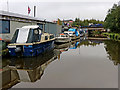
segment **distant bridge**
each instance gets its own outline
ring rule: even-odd
[[[94,30],[106,31],[105,30],[103,27],[85,27],[80,29],[87,29],[88,31],[91,30],[93,31]]]
[[[88,33],[88,36],[92,36],[93,35],[93,31],[99,31],[101,33],[107,31],[102,27],[83,27],[85,28],[80,28],[86,31],[88,31],[87,35]]]

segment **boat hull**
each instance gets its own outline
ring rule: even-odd
[[[71,38],[70,36],[71,40],[75,40],[80,38],[80,36],[71,36]]]
[[[70,38],[56,38],[55,43],[66,43],[71,41]]]
[[[37,44],[29,45],[17,45],[13,47],[12,48],[8,47],[10,56],[19,56],[28,57],[35,56],[39,55],[39,54],[44,52],[48,50],[48,51],[52,49],[54,49],[54,40],[50,41]],[[21,47],[23,49],[21,51],[17,50],[19,51],[16,51],[17,47]]]

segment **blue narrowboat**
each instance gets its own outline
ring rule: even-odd
[[[73,28],[68,29],[70,30],[64,32],[64,34],[68,34],[70,36],[71,40],[75,40],[80,38],[80,34],[78,30],[77,32],[77,29]]]
[[[31,25],[29,26],[25,26],[21,28],[16,29],[16,30],[10,44],[8,46],[10,56],[24,56],[22,57],[26,56],[24,57],[31,56],[36,56],[40,54],[41,53],[45,52],[46,50],[50,50],[54,48],[54,41],[55,39],[53,34],[46,33],[45,34],[43,29],[42,31],[38,25]]]

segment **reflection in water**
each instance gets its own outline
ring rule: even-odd
[[[70,49],[77,49],[78,45],[80,42],[78,39],[77,41],[71,42]]]
[[[104,42],[96,40],[95,40],[83,40],[85,41],[81,41],[79,45],[80,46],[84,45],[85,46],[93,46],[93,47],[97,45],[101,45],[99,44]]]
[[[120,42],[113,41],[109,40],[110,41],[104,41],[105,45],[105,48],[109,56],[108,56],[110,60],[111,60],[115,63],[113,64],[116,65],[120,64]]]
[[[55,48],[54,51],[58,59],[59,61],[60,59],[60,54],[62,54],[62,52],[68,51],[69,48],[71,44],[69,41],[68,43],[60,44],[55,44]]]
[[[44,71],[48,64],[49,64],[57,58],[55,53],[54,52],[54,51],[49,51],[51,52],[47,52],[36,57],[28,58],[12,58],[7,60],[7,59],[4,60],[3,58],[3,67],[2,71],[3,70],[0,74],[2,74],[3,78],[2,76],[2,84],[3,88],[9,88],[14,85],[17,84],[17,83],[22,81],[23,82],[34,82],[41,78],[42,74],[43,76]],[[55,51],[56,52],[57,54],[57,51]]]
[[[18,83],[23,82],[35,82],[41,78],[44,73],[44,71],[48,64],[57,59],[57,57],[59,61],[60,59],[60,55],[64,52],[70,51],[68,50],[71,49],[75,49],[79,48],[83,46],[92,46],[94,47],[103,43],[102,41],[94,40],[78,39],[80,40],[78,40],[68,43],[57,45],[55,45],[55,49],[49,52],[47,52],[36,57],[28,58],[19,58],[3,59],[2,68],[2,72],[1,70],[0,75],[3,75],[2,78],[3,83],[2,84],[3,88],[9,88]],[[119,62],[120,64],[120,58],[119,54],[120,50],[120,43],[111,41],[104,41],[105,45],[106,45],[105,48],[109,55],[109,58],[114,61],[114,62],[116,66]]]
[[[90,46],[88,45],[93,46],[100,45],[100,43],[104,43],[102,41],[94,40],[89,40],[82,38],[84,39],[79,39],[68,43],[62,44],[55,44],[55,50],[57,51],[56,54],[57,58],[58,56],[58,60],[60,60],[60,55],[61,53],[69,50],[70,49],[74,49],[81,48],[79,47],[84,45],[85,46]]]
[[[68,43],[60,44],[55,44],[55,50],[60,50],[61,52],[68,51],[69,48],[71,43],[69,41]]]
[[[3,64],[2,71],[0,71],[0,76],[2,76],[2,79],[1,77],[2,80],[0,80],[1,81],[3,82],[0,84],[3,86],[0,86],[0,90],[2,88],[9,88],[14,85],[18,83],[19,81],[18,82],[19,78],[17,71],[15,67],[9,66],[10,61],[6,59],[4,60],[3,58],[4,62],[3,61],[2,66]]]

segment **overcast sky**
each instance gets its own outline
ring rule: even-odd
[[[120,0],[6,0],[0,0],[0,6],[2,6],[2,8],[0,8],[0,10],[2,10],[7,11],[8,9],[11,12],[27,15],[28,15],[28,5],[31,9],[31,11],[29,16],[33,16],[33,7],[35,6],[37,7],[36,16],[36,17],[41,18],[43,18],[49,21],[53,21],[57,19],[58,18],[62,19],[60,20],[67,19],[73,19],[73,20],[77,17],[78,17],[83,20],[84,19],[90,19],[92,18],[100,20],[104,20],[108,10],[109,9],[116,3],[117,4]],[[8,1],[8,5],[7,2],[7,1]],[[9,9],[8,8],[9,6]]]

